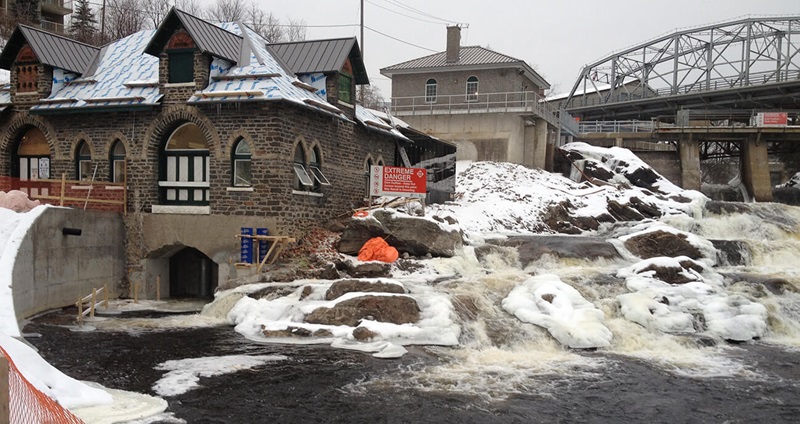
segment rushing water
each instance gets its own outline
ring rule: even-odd
[[[727,294],[739,294],[766,307],[768,330],[761,340],[735,344],[704,334],[665,334],[647,329],[622,317],[616,297],[629,291],[615,272],[631,263],[623,259],[562,259],[546,255],[521,269],[513,249],[502,249],[478,262],[473,256],[432,261],[436,267],[459,270],[459,277],[436,284],[436,289],[451,296],[462,332],[459,347],[418,347],[399,360],[379,360],[364,354],[316,346],[256,344],[241,337],[212,317],[124,318],[97,324],[95,332],[68,332],[58,314],[40,317],[25,329],[43,336],[30,339],[48,361],[68,374],[115,388],[149,393],[163,373],[154,368],[165,360],[230,354],[284,355],[290,358],[251,370],[201,379],[201,388],[168,399],[170,412],[189,423],[304,422],[591,422],[614,423],[666,422],[796,422],[800,416],[800,296],[797,292],[800,269],[800,210],[776,205],[751,205],[745,213],[710,213],[701,219],[673,218],[668,223],[711,240],[736,241],[736,261],[724,262],[713,270],[723,279]],[[603,312],[613,337],[610,347],[594,350],[571,350],[560,345],[544,329],[522,322],[502,309],[501,302],[513,288],[532,274],[555,273]],[[606,232],[607,237],[626,230],[619,226]]]

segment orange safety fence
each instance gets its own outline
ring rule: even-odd
[[[54,400],[34,387],[21,373],[5,350],[0,346],[0,353],[7,359],[9,367],[8,378],[10,424],[83,424],[84,422]]]
[[[26,180],[5,176],[0,176],[0,191],[20,190],[26,193],[33,200],[38,200],[44,204],[99,211],[125,212],[125,206],[127,195],[124,184],[98,181],[77,181],[62,179],[55,180],[50,179]]]

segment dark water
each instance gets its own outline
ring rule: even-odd
[[[499,403],[460,394],[423,392],[414,389],[371,385],[366,393],[352,393],[345,385],[434,364],[440,359],[421,348],[411,348],[409,354],[398,360],[381,360],[362,353],[317,346],[275,345],[256,344],[243,338],[229,327],[152,331],[136,334],[109,332],[71,332],[58,324],[65,323],[67,315],[56,313],[40,317],[26,327],[24,332],[42,334],[28,339],[50,363],[72,377],[97,382],[111,388],[154,394],[151,388],[165,373],[153,368],[166,360],[237,354],[265,355],[278,354],[289,356],[288,360],[269,363],[254,369],[200,380],[201,387],[178,396],[165,398],[169,403],[168,411],[190,423],[617,423],[787,423],[800,422],[800,353],[758,344],[739,345],[732,354],[763,377],[756,381],[728,378],[680,378],[641,361],[592,352],[583,355],[604,357],[610,365],[597,377],[573,378],[553,375],[549,395],[517,395]]]

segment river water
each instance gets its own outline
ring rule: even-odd
[[[152,387],[165,374],[155,368],[166,360],[225,355],[285,355],[288,359],[233,373],[200,379],[200,388],[166,399],[175,418],[190,423],[326,422],[474,422],[701,423],[798,422],[800,418],[800,295],[794,290],[800,277],[800,240],[797,236],[800,211],[777,205],[751,205],[742,213],[720,210],[699,220],[676,218],[669,224],[709,239],[734,242],[734,259],[714,269],[724,277],[727,293],[740,294],[767,307],[767,333],[761,339],[745,343],[733,343],[703,334],[673,335],[651,331],[622,317],[615,297],[628,291],[616,271],[627,263],[622,259],[560,259],[546,255],[523,269],[516,264],[512,252],[485,260],[477,269],[464,264],[459,277],[436,283],[436,289],[451,295],[462,331],[459,347],[409,347],[409,353],[399,360],[379,360],[366,354],[316,345],[260,344],[246,339],[228,326],[211,324],[181,325],[182,321],[198,320],[196,316],[144,319],[127,315],[115,319],[118,324],[87,333],[69,330],[70,310],[51,313],[33,320],[23,331],[42,335],[29,338],[45,359],[68,375],[118,389],[154,394]],[[605,313],[605,323],[615,336],[609,347],[595,350],[573,350],[562,347],[541,328],[523,323],[500,308],[501,299],[532,273],[555,273]],[[458,257],[445,264],[454,267]]]

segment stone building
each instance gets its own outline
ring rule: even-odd
[[[448,27],[446,51],[392,65],[381,69],[382,74],[392,79],[392,113],[416,128],[434,136],[458,144],[458,159],[504,161],[542,168],[547,168],[560,123],[556,111],[543,101],[544,91],[550,88],[549,83],[524,61],[478,46],[460,46],[460,27]]]
[[[0,174],[20,179],[23,188],[33,180],[67,175],[70,180],[127,180],[126,250],[127,272],[121,282],[151,281],[160,276],[165,288],[162,295],[210,295],[217,283],[253,270],[234,266],[240,260],[238,235],[242,227],[267,228],[271,235],[302,236],[308,229],[334,217],[348,213],[366,197],[365,172],[371,164],[400,165],[401,152],[415,143],[380,117],[356,105],[352,98],[356,85],[368,82],[357,44],[352,38],[345,48],[317,52],[329,56],[329,66],[317,76],[328,89],[322,91],[306,82],[317,69],[294,70],[250,28],[234,23],[215,25],[173,8],[157,30],[140,32],[99,48],[24,26],[18,27],[0,55],[0,68],[10,70],[11,83],[0,95]]]

